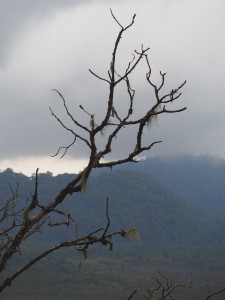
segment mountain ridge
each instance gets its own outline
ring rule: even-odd
[[[59,252],[45,259],[18,279],[3,295],[3,300],[11,300],[15,298],[19,300],[66,299],[104,299],[127,299],[127,295],[135,288],[144,289],[151,286],[149,279],[160,271],[175,282],[187,283],[191,281],[196,284],[196,288],[191,290],[191,295],[184,296],[184,291],[180,295],[182,300],[198,300],[211,292],[223,287],[225,270],[222,263],[225,259],[225,225],[224,218],[219,214],[201,206],[201,204],[190,201],[185,197],[177,196],[172,186],[166,187],[159,181],[147,174],[135,170],[115,168],[112,172],[101,172],[89,178],[86,193],[80,193],[67,197],[60,209],[69,209],[76,221],[79,235],[86,234],[105,225],[107,221],[105,210],[107,197],[109,201],[110,231],[136,227],[141,236],[141,241],[131,241],[124,239],[115,239],[112,253],[108,252],[106,248],[98,246],[89,249],[87,262],[83,260],[74,249]],[[76,233],[74,224],[68,230],[63,228],[54,229],[48,228],[46,233],[38,233],[27,243],[21,248],[22,254],[37,252],[52,246],[66,239],[71,239]],[[11,192],[9,186],[14,189],[19,181],[19,192],[23,201],[30,201],[34,186],[35,178],[15,173],[11,169],[0,173],[0,187],[1,199],[5,199]],[[54,176],[49,172],[45,174],[39,174],[39,201],[43,203],[55,196],[66,183],[72,179],[75,175],[67,174]],[[84,265],[80,271],[78,267],[80,259]]]

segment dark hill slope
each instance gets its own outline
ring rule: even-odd
[[[167,157],[151,157],[136,164],[130,164],[123,168],[128,169],[148,175],[155,179],[165,187],[169,188],[171,190],[176,194],[190,202],[201,206],[205,210],[212,212],[221,216],[225,216],[225,160],[206,155],[199,156],[189,156]]]
[[[71,210],[82,233],[88,232],[94,228],[101,227],[105,224],[106,220],[105,211],[105,203],[107,196],[109,199],[109,211],[111,218],[112,230],[124,228],[137,227],[143,239],[147,243],[188,243],[195,244],[225,242],[225,235],[221,235],[221,232],[225,232],[225,222],[194,204],[182,199],[150,177],[140,173],[123,170],[119,170],[109,173],[103,173],[96,177],[92,177],[88,183],[87,193],[83,194],[79,193],[67,198],[62,207]],[[43,203],[55,196],[65,184],[73,178],[73,175],[65,174],[54,177],[50,173],[39,175],[39,200]],[[34,178],[28,178],[22,175],[11,172],[7,172],[7,180],[9,184],[13,186],[16,182],[20,182],[20,192],[23,197],[21,200],[26,200],[33,190]],[[63,239],[66,234],[70,235],[70,232],[66,233],[61,228],[59,231],[49,230],[48,236],[48,240]],[[7,189],[5,180],[1,180],[0,185],[0,191],[11,191]],[[4,178],[4,173],[0,173],[0,178]],[[5,200],[8,194],[5,192],[3,196]],[[45,241],[44,234],[42,240]]]
[[[189,203],[165,188],[152,178],[138,173],[126,171],[118,171],[111,174],[103,174],[96,178],[92,178],[89,183],[87,194],[79,204],[82,210],[82,214],[77,213],[77,222],[82,221],[84,227],[86,223],[85,218],[87,218],[97,225],[101,225],[104,218],[105,199],[109,196],[110,204],[110,212],[113,226],[127,228],[134,226],[138,228],[144,240],[158,243],[162,242],[189,243],[208,243],[221,241],[225,241],[225,236],[221,235],[221,231],[225,231],[224,222],[212,216],[197,206]],[[75,211],[76,202],[71,201]],[[85,210],[88,205],[89,213]],[[82,219],[79,219],[79,215],[81,215]]]
[[[119,170],[114,172],[104,173],[90,179],[88,183],[88,188],[86,194],[77,194],[67,198],[62,207],[70,209],[77,222],[79,234],[86,233],[102,226],[106,223],[105,208],[105,199],[109,197],[109,211],[111,222],[111,230],[128,229],[135,226],[141,234],[142,242],[117,239],[115,243],[113,252],[109,252],[103,247],[91,248],[88,257],[82,268],[78,270],[80,255],[73,249],[58,252],[38,264],[17,280],[3,295],[2,300],[9,300],[16,299],[20,300],[97,299],[127,299],[134,289],[139,289],[141,299],[146,287],[152,287],[151,277],[157,275],[159,270],[174,282],[185,283],[193,282],[194,287],[190,292],[192,296],[185,297],[183,290],[177,299],[187,300],[191,299],[196,300],[203,299],[203,296],[223,287],[224,281],[224,267],[221,263],[225,256],[225,223],[192,203],[186,201],[179,197],[150,177],[133,171]],[[43,203],[52,198],[68,181],[72,180],[73,175],[65,174],[54,177],[49,173],[39,175],[39,199]],[[39,247],[46,247],[66,238],[74,237],[75,229],[73,225],[69,230],[61,229],[56,231],[49,229],[47,233],[37,234],[33,243],[28,243],[25,248],[21,248],[22,253],[38,251]],[[20,188],[21,194],[29,196],[33,189],[34,180],[8,170],[7,175],[7,182],[13,186],[21,180]],[[4,190],[8,190],[5,180],[0,180],[0,187],[4,181]],[[1,179],[4,177],[4,173],[0,173]],[[28,198],[24,196],[24,201]]]

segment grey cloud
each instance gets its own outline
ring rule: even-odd
[[[178,6],[176,1],[170,6],[167,1],[160,1],[159,11],[157,7],[159,1],[152,1],[154,15],[148,16],[151,12],[151,5],[147,5],[147,1],[142,1],[144,7],[136,5],[133,9],[137,10],[137,20],[133,29],[122,39],[121,64],[126,66],[125,61],[129,61],[133,50],[140,45],[142,41],[150,43],[150,61],[152,62],[154,78],[159,78],[159,70],[168,72],[166,86],[167,90],[177,86],[186,78],[187,84],[184,89],[182,99],[175,107],[188,106],[187,111],[177,115],[168,115],[159,117],[158,124],[146,131],[145,138],[146,145],[157,140],[164,140],[163,144],[157,145],[152,152],[156,154],[192,153],[209,152],[220,155],[224,154],[225,142],[222,136],[225,126],[224,117],[225,113],[224,98],[224,59],[225,43],[220,37],[224,27],[224,18],[217,14],[221,9],[209,1],[199,1],[206,5],[202,7],[194,1],[181,1]],[[36,53],[34,48],[25,48],[33,51],[34,63],[31,57],[22,56],[20,63],[19,56],[14,55],[13,60],[9,57],[9,68],[2,69],[0,84],[1,117],[0,122],[1,158],[11,158],[17,156],[37,156],[54,154],[59,146],[68,145],[71,141],[72,136],[63,130],[51,116],[48,108],[49,104],[66,123],[63,107],[57,94],[49,92],[51,88],[58,88],[65,97],[71,110],[78,119],[88,126],[88,119],[79,109],[79,104],[84,105],[87,110],[96,114],[96,122],[100,122],[101,117],[104,113],[107,101],[108,87],[102,82],[91,76],[88,72],[89,67],[102,76],[107,75],[107,70],[111,57],[111,50],[118,28],[107,22],[109,15],[104,19],[102,15],[107,13],[106,6],[97,5],[86,12],[89,19],[92,12],[98,11],[101,20],[91,19],[81,31],[74,28],[77,41],[69,43],[66,38],[62,41],[68,49],[64,50],[59,49],[60,43],[47,44],[48,36],[36,32],[37,36],[46,46],[45,53]],[[0,33],[3,38],[8,39],[8,47],[16,33],[21,37],[25,24],[33,18],[41,18],[42,13],[48,15],[54,10],[60,10],[68,5],[78,5],[84,1],[22,1],[21,10],[12,12],[10,7],[15,1],[6,1],[9,18],[15,19],[14,23],[6,27],[6,35]],[[136,93],[136,102],[135,106],[137,115],[148,106],[148,101],[153,95],[145,81],[146,67],[142,68],[132,80]],[[121,152],[127,153],[134,147],[133,128],[116,140],[114,147],[114,157],[121,157]],[[87,151],[79,142],[68,154],[75,158],[86,157]],[[126,3],[132,16],[132,11],[128,1],[119,1],[114,7],[120,8],[121,19],[127,17],[126,6],[121,4]],[[125,110],[126,95],[120,90],[117,94],[118,110]],[[63,33],[59,34],[57,39],[64,39]],[[104,136],[98,143],[103,144]],[[28,36],[27,44],[32,37]],[[84,26],[82,19],[78,21]],[[7,18],[1,22],[7,23]]]
[[[14,44],[14,40],[18,37],[21,32],[26,29],[26,24],[35,20],[36,22],[44,17],[49,14],[51,14],[58,10],[63,9],[70,7],[82,5],[92,0],[67,0],[63,1],[59,0],[47,0],[49,1],[41,0],[22,0],[18,1],[12,0],[1,0],[0,9],[0,41],[1,45],[0,52],[0,67],[7,63],[7,62],[10,57],[11,48]]]

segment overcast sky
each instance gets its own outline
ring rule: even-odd
[[[123,37],[119,54],[118,67],[125,68],[135,49],[139,50],[142,43],[146,47],[150,46],[149,57],[153,71],[153,79],[160,80],[159,71],[167,72],[165,93],[187,80],[182,97],[176,107],[187,106],[187,111],[174,115],[161,116],[158,120],[158,124],[146,132],[145,139],[146,143],[156,140],[164,140],[147,155],[166,154],[196,154],[207,153],[225,157],[225,83],[225,0],[133,0],[102,1],[54,0],[0,0],[0,104],[0,170],[8,167],[26,174],[34,173],[38,166],[43,173],[48,170],[54,173],[73,172],[82,168],[88,156],[88,151],[79,143],[73,147],[64,159],[50,158],[60,146],[68,145],[73,138],[62,129],[50,113],[49,106],[66,122],[64,110],[59,97],[50,90],[56,88],[64,95],[74,116],[87,125],[89,121],[79,108],[80,103],[99,120],[104,113],[107,99],[108,86],[104,82],[99,81],[88,72],[89,67],[101,76],[107,76],[113,46],[119,28],[110,15],[110,7],[121,23],[125,25],[129,23],[134,13],[138,14],[134,25]],[[152,92],[145,79],[146,68],[143,63],[132,78],[132,86],[136,91],[135,105],[137,114],[148,105]],[[124,157],[135,145],[130,131],[118,141],[114,149],[114,157]],[[118,109],[124,109],[126,97],[122,90],[117,93]]]

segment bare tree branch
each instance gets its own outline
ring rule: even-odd
[[[52,89],[52,91],[55,91],[61,98],[63,102],[64,106],[66,110],[67,115],[68,115],[75,124],[79,127],[88,132],[90,132],[90,130],[84,126],[82,125],[76,120],[74,118],[71,114],[68,108],[67,107],[66,102],[62,94],[57,90],[56,89]]]
[[[152,277],[155,281],[157,285],[155,288],[151,288],[146,289],[146,294],[144,297],[144,298],[149,300],[153,299],[160,300],[164,300],[168,299],[175,300],[173,293],[177,288],[191,288],[191,286],[190,285],[178,284],[173,284],[173,283],[169,281],[168,277],[167,277],[160,272],[159,273],[160,276],[156,276]]]
[[[134,290],[130,296],[129,295],[128,300],[132,299],[137,292],[137,290]]]
[[[52,247],[38,255],[33,259],[32,259],[21,268],[13,273],[11,276],[9,276],[1,283],[0,288],[0,293],[4,290],[6,286],[10,286],[13,280],[39,261],[43,259],[45,257],[59,249],[64,248],[73,247],[78,251],[86,253],[87,250],[89,246],[94,244],[99,243],[105,246],[109,245],[109,250],[113,249],[112,248],[112,237],[118,235],[124,237],[124,232],[123,230],[111,233],[108,233],[110,222],[108,211],[108,197],[107,199],[106,210],[107,222],[106,226],[107,227],[98,229],[91,233],[83,237],[80,237],[73,240],[63,242],[53,247]],[[102,232],[104,233],[99,236],[94,235],[101,232]]]
[[[109,84],[109,89],[106,110],[99,124],[94,123],[99,107],[94,112],[90,112],[80,104],[79,107],[89,120],[89,125],[83,125],[72,114],[63,95],[58,90],[53,89],[61,99],[66,116],[72,126],[69,126],[49,108],[54,119],[68,132],[74,137],[67,146],[60,146],[54,156],[59,155],[63,151],[61,158],[65,156],[68,150],[79,140],[85,145],[89,154],[89,160],[85,168],[61,189],[59,193],[47,200],[43,206],[38,199],[38,168],[36,172],[32,198],[24,202],[22,209],[17,209],[18,192],[12,190],[12,197],[0,204],[0,219],[2,227],[0,231],[0,274],[3,274],[13,256],[20,251],[22,255],[21,247],[26,239],[43,230],[51,230],[51,227],[67,226],[76,221],[71,212],[59,209],[59,205],[66,200],[67,196],[85,191],[89,177],[93,169],[107,167],[111,168],[118,165],[130,162],[137,162],[136,157],[162,141],[151,141],[145,146],[143,141],[145,129],[160,115],[164,113],[178,113],[184,111],[186,107],[179,109],[168,109],[169,105],[180,98],[182,89],[186,81],[176,88],[163,94],[166,73],[160,72],[161,82],[158,87],[151,79],[151,68],[147,53],[150,48],[144,48],[141,44],[141,50],[135,52],[123,73],[119,75],[115,67],[118,61],[118,50],[122,36],[134,24],[136,13],[132,18],[131,22],[126,26],[122,26],[110,9],[112,17],[120,28],[113,47],[110,68],[107,72],[110,79],[104,78],[89,70],[96,78]],[[21,274],[43,258],[61,248],[72,247],[86,256],[88,247],[94,244],[99,243],[112,249],[112,238],[116,235],[126,237],[126,231],[123,230],[109,233],[110,222],[107,198],[106,207],[106,216],[107,222],[105,228],[98,228],[84,237],[77,234],[76,238],[59,244],[44,251],[5,278],[0,282],[0,292]],[[143,62],[147,69],[146,80],[154,91],[154,103],[136,119],[132,119],[136,93],[136,89],[131,81],[130,75],[135,73],[137,67]],[[107,155],[112,152],[113,144],[118,135],[132,126],[134,143],[128,153],[124,153],[121,159],[107,161]],[[125,83],[128,101],[125,113],[118,110],[115,100],[115,94],[117,87]],[[177,285],[170,286],[166,278],[160,274],[166,283],[158,280],[159,288],[164,290],[164,297],[170,295]],[[98,147],[98,137],[106,132],[103,146]],[[133,297],[136,292],[132,293],[129,299]],[[127,233],[137,232],[134,229]]]
[[[105,81],[110,84],[110,81],[106,79],[101,77],[95,73],[90,69],[89,68],[89,72],[93,75],[99,79],[103,81]]]
[[[211,294],[207,296],[204,300],[208,300],[212,298],[216,295],[221,294],[224,292],[225,292],[225,287],[223,288],[222,289]]]

